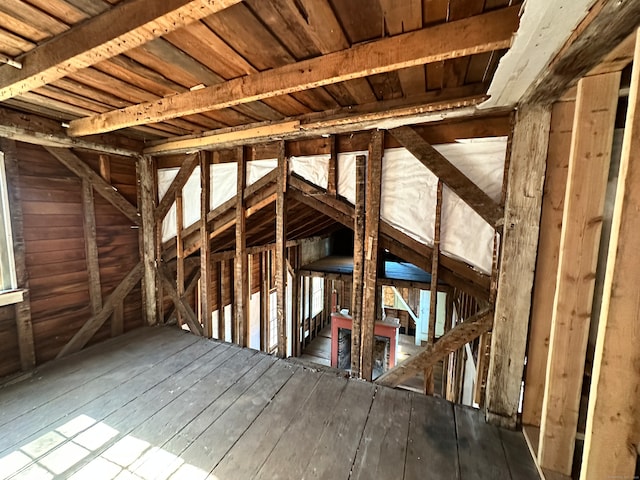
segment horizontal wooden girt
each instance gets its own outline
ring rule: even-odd
[[[241,0],[164,0],[160,2],[153,0],[131,0],[120,4],[98,16],[94,17],[28,52],[17,59],[22,65],[21,70],[8,65],[0,66],[0,101],[25,93],[104,60],[118,55],[224,9],[239,2]]]
[[[513,6],[462,20],[451,22],[380,40],[355,46],[348,49],[238,78],[216,85],[94,116],[71,121],[69,133],[72,137],[111,131],[132,126],[158,122],[187,115],[215,110],[377,74],[428,63],[502,49],[510,47],[513,34],[518,25],[520,6]]]

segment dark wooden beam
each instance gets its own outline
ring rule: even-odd
[[[355,195],[354,227],[353,266],[351,297],[351,309],[350,314],[352,319],[351,340],[351,374],[355,377],[362,377],[362,305],[364,270],[365,230],[366,168],[366,156],[359,154],[356,158]]]
[[[47,151],[65,166],[80,178],[89,182],[95,191],[133,222],[137,225],[141,225],[141,220],[136,207],[133,205],[114,189],[114,187],[103,179],[69,149],[53,147],[46,147]]]
[[[0,150],[4,156],[4,164],[7,181],[7,194],[10,207],[9,212],[13,244],[13,256],[15,267],[17,288],[22,289],[22,302],[15,304],[15,315],[16,331],[18,342],[21,369],[25,371],[33,369],[36,364],[36,360],[30,302],[29,279],[26,264],[22,206],[20,187],[20,176],[18,164],[18,153],[15,141],[0,137]]]
[[[640,3],[632,1],[602,0],[594,8],[596,14],[587,16],[583,25],[575,30],[579,33],[571,37],[556,56],[551,63],[529,88],[521,100],[521,104],[538,104],[549,105],[556,101],[572,86],[581,78],[600,63],[607,55],[637,29],[638,24],[637,20],[640,16]],[[622,69],[623,65],[617,67],[618,71]]]
[[[154,220],[155,196],[155,181],[153,159],[147,156],[140,156],[136,165],[138,181],[138,192],[140,216],[142,223],[142,227],[139,240],[140,244],[141,260],[143,264],[143,287],[144,315],[147,325],[155,325],[161,317],[159,307],[162,301],[159,295],[159,281],[156,266],[156,252],[160,249],[156,243],[161,234],[159,227]]]
[[[246,184],[246,165],[248,153],[244,147],[237,147],[237,187],[235,217],[235,257],[234,261],[235,271],[234,279],[235,319],[235,330],[236,334],[235,343],[241,346],[248,346],[250,333],[249,328],[249,274],[246,233],[246,209],[244,195]]]
[[[59,358],[78,351],[82,349],[93,336],[102,326],[112,313],[115,307],[120,304],[133,288],[142,278],[143,270],[142,262],[139,262],[126,276],[109,296],[104,303],[102,310],[96,315],[90,317],[80,329],[61,350],[55,358]]]
[[[366,220],[364,236],[364,267],[362,293],[362,317],[361,340],[362,359],[361,366],[361,377],[370,382],[373,376],[374,352],[375,337],[374,332],[379,297],[377,293],[379,229],[380,219],[381,195],[382,161],[384,149],[384,131],[374,130],[372,134],[368,152],[366,175],[366,197],[365,202]]]
[[[83,222],[83,228],[85,247],[85,254],[88,277],[91,314],[93,316],[97,315],[102,308],[102,296],[99,265],[98,258],[98,249],[96,237],[96,224],[94,202],[93,189],[88,180],[82,179],[82,200]]]
[[[196,335],[203,336],[203,330],[202,326],[198,321],[196,315],[191,307],[182,296],[179,295],[165,265],[161,265],[158,269],[161,279],[165,287],[167,295],[170,297],[173,302],[177,312],[184,320],[187,324],[191,332]]]
[[[277,171],[277,185],[276,218],[275,276],[276,288],[277,314],[278,342],[278,357],[285,358],[287,354],[286,317],[286,282],[287,278],[286,257],[286,241],[287,231],[286,204],[288,169],[288,165],[285,148],[285,142],[281,141],[279,149]]]
[[[416,130],[408,126],[393,129],[389,131],[404,147],[476,212],[492,226],[498,226],[503,220],[503,209],[482,190],[434,148],[424,140]]]
[[[201,184],[200,213],[201,213],[200,226],[200,270],[201,274],[200,291],[200,305],[204,336],[211,339],[213,330],[212,319],[212,306],[213,288],[211,274],[211,247],[208,239],[209,235],[207,217],[210,207],[210,193],[211,189],[210,174],[210,165],[212,157],[211,152],[201,152],[199,155],[200,162]]]

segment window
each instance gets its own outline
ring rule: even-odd
[[[13,254],[13,243],[11,231],[10,214],[9,210],[7,184],[4,161],[4,155],[0,151],[0,293],[3,292],[16,289],[16,276],[14,259]]]
[[[323,309],[324,293],[324,279],[320,277],[312,277],[312,312],[311,316],[312,318],[321,313]]]

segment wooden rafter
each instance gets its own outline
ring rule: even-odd
[[[46,150],[70,170],[82,179],[88,181],[98,194],[99,194],[134,223],[141,226],[141,220],[136,207],[134,206],[119,193],[115,190],[113,186],[105,181],[100,175],[95,172],[69,149],[53,147],[47,147]]]
[[[394,129],[389,131],[403,146],[477,213],[494,228],[503,221],[504,214],[502,208],[462,172],[452,164],[441,154],[421,137],[415,129],[407,126]]]
[[[491,328],[493,324],[493,312],[492,308],[486,308],[459,324],[437,340],[434,344],[428,346],[402,363],[386,372],[377,379],[376,383],[392,387],[396,386],[419,372],[434,365],[448,354],[457,350]]]
[[[102,326],[112,313],[117,305],[121,303],[137,283],[141,280],[143,272],[143,267],[141,261],[134,267],[120,283],[105,301],[102,308],[99,313],[89,318],[81,328],[62,349],[58,354],[56,358],[60,358],[69,354],[81,350],[93,336]]]
[[[154,39],[235,4],[241,0],[167,0],[160,2],[149,0],[134,0],[124,2],[96,17],[90,19],[17,58],[22,64],[23,69],[17,69],[7,65],[0,66],[0,101],[25,93],[59,79],[69,74],[125,52]]]
[[[373,42],[357,45],[348,49],[242,77],[205,88],[126,108],[72,121],[69,130],[70,136],[81,136],[110,131],[146,123],[154,123],[191,114],[215,110],[354,79],[437,61],[507,48],[511,45],[512,36],[518,25],[519,5],[497,10],[470,18],[443,24]]]

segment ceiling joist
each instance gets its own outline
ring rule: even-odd
[[[242,0],[164,0],[160,2],[153,0],[132,0],[124,2],[96,17],[90,19],[15,59],[22,64],[22,69],[17,69],[9,65],[0,66],[0,101],[14,97],[62,78],[69,74],[96,64],[101,61],[118,55],[233,5]]]
[[[519,5],[497,10],[477,16],[355,46],[345,50],[234,79],[223,83],[102,114],[75,120],[70,123],[69,136],[82,136],[111,131],[133,126],[159,122],[187,115],[216,110],[373,75],[444,60],[507,48],[511,45],[512,37],[518,26]]]

